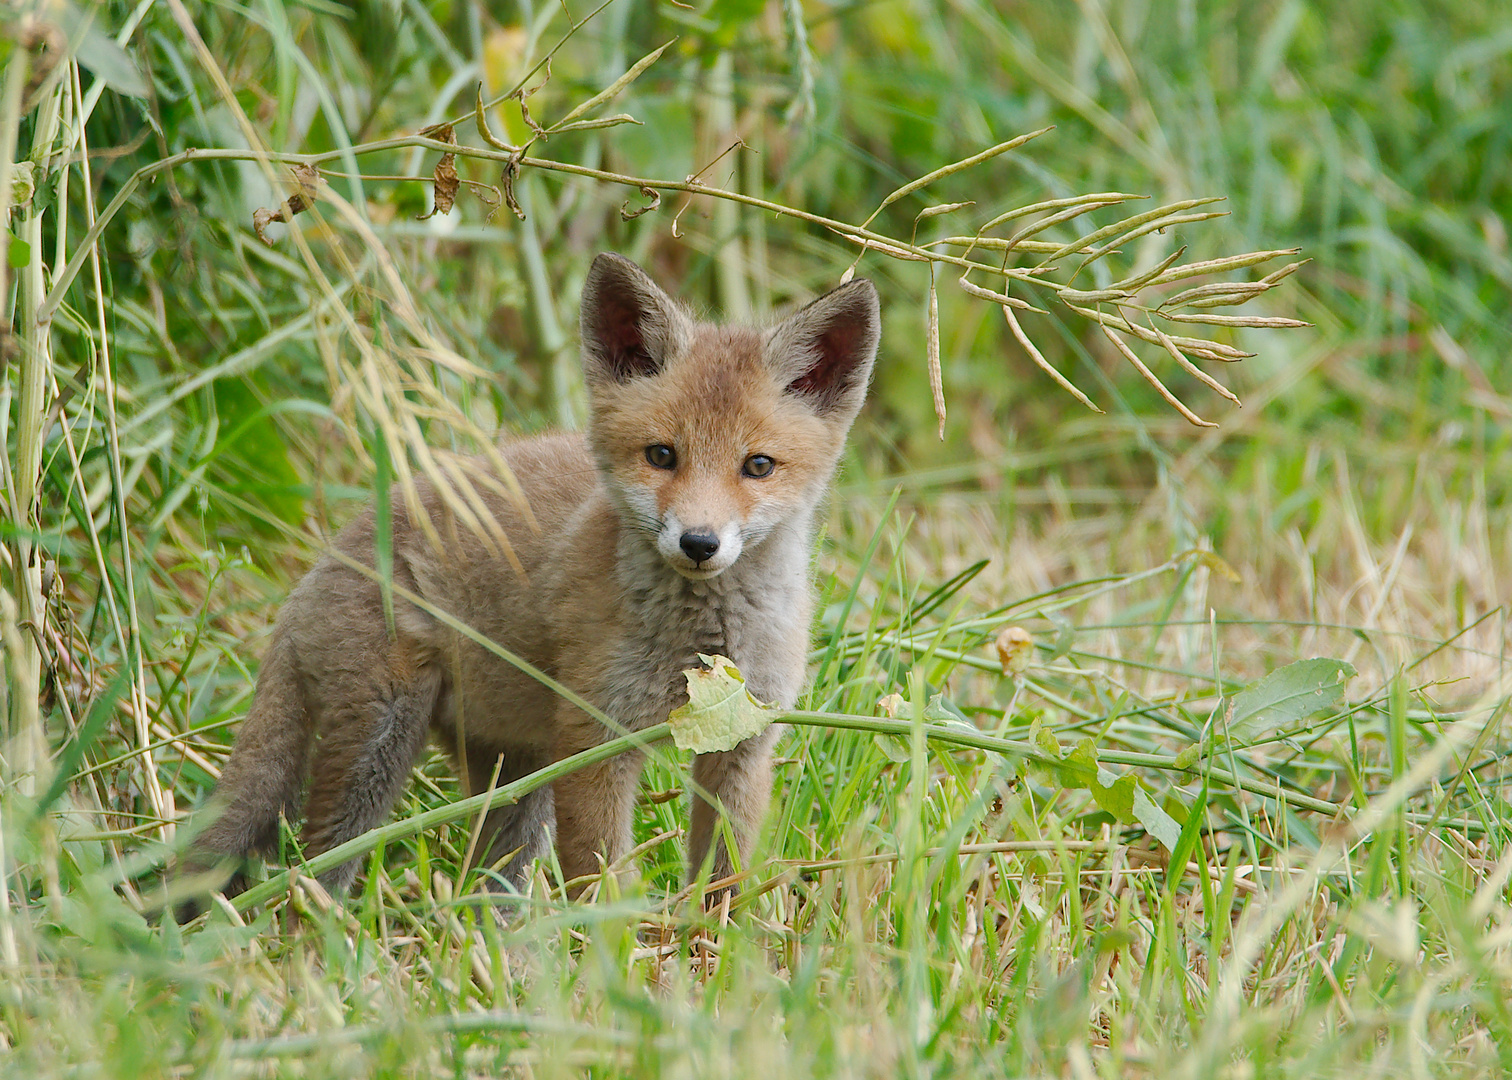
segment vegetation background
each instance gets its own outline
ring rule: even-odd
[[[1512,10],[1498,0],[766,2],[538,3],[116,0],[5,6],[0,182],[7,206],[0,604],[4,654],[0,941],[0,1070],[7,1075],[1181,1076],[1502,1075],[1512,1064],[1512,918],[1506,792],[1512,456]],[[625,252],[698,307],[753,319],[838,282],[858,248],[814,223],[671,189],[654,198],[559,167],[711,184],[855,226],[908,180],[1049,124],[1054,131],[893,202],[872,226],[899,241],[970,233],[1001,210],[1094,192],[1227,197],[1228,216],[1154,232],[1122,254],[1133,269],[1186,245],[1188,260],[1297,246],[1309,264],[1239,312],[1305,318],[1310,328],[1202,327],[1256,356],[1217,372],[1245,402],[1242,411],[1141,345],[1143,358],[1214,430],[1188,425],[1092,324],[1034,286],[1021,322],[1041,353],[1107,411],[1092,414],[1041,371],[993,305],[938,274],[938,346],[947,416],[939,440],[929,383],[931,267],[869,251],[859,265],[885,296],[884,350],[821,546],[812,710],[786,737],[770,833],[730,922],[681,893],[682,762],[659,752],[648,776],[639,888],[567,904],[544,868],[525,917],[503,925],[461,897],[471,818],[418,831],[403,824],[456,796],[442,761],[429,758],[348,907],[301,886],[181,930],[144,911],[176,825],[208,788],[248,698],[274,610],[323,541],[391,478],[448,470],[492,434],[580,420],[572,328],[581,275],[597,250]],[[460,158],[456,209],[430,217],[434,148],[370,145],[452,119],[470,144],[474,95],[546,83],[524,103],[535,122],[556,122],[660,46],[668,47],[611,105],[641,121],[540,139],[506,207],[499,162]],[[288,172],[252,151],[328,154],[314,209],[258,238],[252,215],[286,198]],[[1277,704],[1319,670],[1288,665],[1313,656],[1359,673],[1303,706]],[[1002,670],[989,645],[1010,624],[1033,635],[1027,665]],[[490,111],[494,132],[517,145],[531,135],[518,101]],[[1040,236],[1060,243],[1094,227],[1070,221]]]

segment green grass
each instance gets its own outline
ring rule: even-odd
[[[1512,272],[1504,224],[1512,215],[1512,18],[1495,2],[997,5],[980,2],[612,4],[567,39],[529,111],[555,121],[671,38],[671,48],[610,106],[645,123],[554,135],[530,150],[544,161],[667,181],[658,210],[623,221],[638,191],[528,167],[515,187],[526,222],[463,188],[453,215],[423,222],[431,185],[378,178],[429,174],[437,153],[408,145],[343,162],[337,153],[469,114],[477,81],[502,94],[568,33],[562,7],[521,5],[518,27],[453,3],[191,6],[201,51],[169,1],[97,10],[121,54],[90,38],[75,65],[17,51],[25,15],[4,14],[0,163],[32,160],[35,193],[11,214],[4,306],[0,748],[0,1073],[9,1076],[1428,1076],[1503,1075],[1512,1065],[1512,924],[1506,766],[1512,560]],[[143,913],[173,828],[206,792],[247,704],[274,610],[323,543],[386,477],[421,473],[425,447],[470,453],[497,429],[534,430],[579,416],[570,330],[583,270],[597,249],[622,250],[700,308],[756,317],[836,282],[858,248],[825,227],[677,190],[739,136],[750,149],[719,158],[702,181],[854,226],[910,179],[1052,123],[1054,132],[890,203],[870,227],[902,242],[965,234],[1002,209],[1099,190],[1149,194],[1153,203],[1106,208],[1035,238],[1061,243],[1154,204],[1224,193],[1229,216],[1138,238],[1070,282],[1095,290],[1185,244],[1188,260],[1299,246],[1310,264],[1238,312],[1307,319],[1308,329],[1197,328],[1258,354],[1238,365],[1201,362],[1245,400],[1238,410],[1143,344],[1139,354],[1214,431],[1190,427],[1052,287],[1010,286],[1049,313],[1019,315],[1042,354],[1108,412],[1089,413],[1035,366],[996,309],[937,272],[944,440],[930,399],[927,268],[871,253],[859,264],[885,297],[883,360],[828,513],[808,700],[783,741],[772,815],[736,910],[706,916],[682,880],[686,760],[658,751],[643,786],[638,883],[567,903],[543,866],[524,917],[499,923],[460,874],[473,818],[417,830],[405,823],[458,799],[444,759],[427,758],[345,907],[304,885],[180,929]],[[1337,657],[1358,669],[1338,706],[1225,743],[1227,705],[1269,673],[1308,657]],[[257,240],[251,212],[282,199],[247,144],[282,153],[333,154],[317,209]],[[1125,775],[1181,829],[1172,854],[1103,789]],[[238,152],[183,162],[132,189],[92,255],[84,234],[134,175],[192,147]],[[1029,667],[1004,676],[991,641],[1007,625],[1033,634]],[[1086,739],[1108,774],[1099,787],[1061,758]],[[514,105],[492,111],[494,131],[519,142],[529,131]],[[499,186],[498,163],[461,157],[463,178]],[[32,320],[68,266],[49,327]],[[926,206],[976,204],[918,220]]]

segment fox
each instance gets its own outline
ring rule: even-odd
[[[243,891],[250,859],[275,853],[282,819],[298,821],[307,857],[330,849],[384,822],[430,738],[445,749],[469,795],[503,785],[620,734],[402,595],[413,594],[548,674],[630,732],[657,724],[688,699],[683,671],[698,667],[700,654],[730,657],[758,699],[792,709],[804,687],[813,608],[812,555],[817,517],[867,390],[881,335],[879,298],[870,280],[853,278],[767,328],[700,322],[629,259],[604,252],[593,260],[580,294],[581,365],[589,402],[587,430],[504,440],[497,447],[509,476],[480,456],[475,495],[508,540],[512,560],[475,530],[455,527],[443,493],[422,481],[415,486],[426,529],[396,487],[389,501],[390,609],[377,578],[350,565],[377,566],[377,512],[372,506],[339,533],[326,553],[292,591],[278,614],[250,705],[178,874],[198,881],[196,896]],[[629,853],[643,755],[633,751],[578,770],[486,814],[470,863],[492,869],[489,888],[522,893],[536,859],[555,851],[564,880],[589,879]],[[775,725],[725,751],[694,755],[688,874],[719,882],[747,864],[771,795]],[[333,897],[348,894],[359,867],[354,859],[319,876]],[[737,851],[728,851],[719,815],[726,814]]]

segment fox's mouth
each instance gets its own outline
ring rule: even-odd
[[[699,581],[707,580],[720,575],[733,564],[716,566],[712,566],[706,563],[694,564],[689,561],[676,559],[667,559],[668,564],[682,576],[690,580]]]

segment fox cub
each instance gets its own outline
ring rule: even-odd
[[[396,495],[392,500],[392,580],[553,676],[630,730],[657,724],[687,698],[683,670],[698,666],[698,653],[730,656],[757,697],[791,708],[803,686],[811,616],[810,556],[815,514],[864,397],[879,339],[879,299],[870,281],[851,280],[768,330],[697,323],[631,261],[601,253],[586,276],[581,305],[582,364],[591,400],[590,430],[509,441],[499,449],[524,499],[510,499],[505,483],[476,484],[477,495],[505,533],[520,566],[448,516],[447,502],[422,484],[418,502],[446,542],[438,548]],[[396,595],[392,634],[375,580],[326,555],[295,588],[279,614],[252,704],[206,813],[212,816],[183,862],[200,884],[240,891],[242,860],[275,847],[281,813],[294,820],[303,801],[305,852],[317,855],[383,822],[430,734],[450,753],[469,793],[512,781],[615,734],[535,680]],[[628,753],[576,772],[487,815],[474,857],[518,889],[553,839],[566,878],[590,874],[629,851],[641,756]],[[693,786],[719,803],[693,798],[689,853],[695,875],[711,859],[714,880],[733,870],[717,815],[727,813],[743,862],[771,795],[770,754],[774,729],[723,752],[696,756]],[[338,534],[333,547],[350,559],[373,565],[375,524],[371,509]],[[358,868],[355,860],[322,875],[334,895],[347,892]]]

